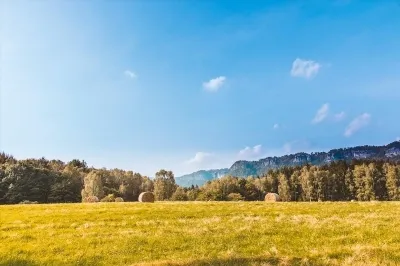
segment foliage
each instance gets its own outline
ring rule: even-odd
[[[230,193],[229,195],[228,193],[227,199],[230,201],[240,201],[244,200],[244,197],[239,193]]]
[[[240,196],[246,201],[262,201],[268,192],[277,193],[283,201],[349,201],[355,199],[360,201],[381,200],[400,200],[400,163],[374,160],[335,161],[321,166],[310,165],[287,167],[269,170],[260,176],[250,176],[246,178],[241,178],[233,176],[225,176],[206,182],[203,186],[179,187],[175,181],[174,173],[163,169],[157,172],[154,179],[129,171],[118,169],[96,169],[92,167],[88,167],[85,161],[75,160],[67,163],[57,160],[36,159],[16,160],[10,155],[0,152],[0,204],[14,204],[27,200],[42,203],[54,203],[85,202],[89,199],[96,197],[105,201],[114,201],[105,196],[121,197],[125,201],[137,201],[140,193],[145,192],[153,192],[157,201],[228,201],[233,199],[233,195]]]
[[[301,167],[307,164],[311,164],[317,166],[323,166],[327,164],[327,162],[334,162],[345,161],[348,163],[358,158],[367,158],[370,160],[389,160],[392,162],[400,161],[400,141],[396,141],[384,146],[360,146],[341,149],[334,149],[327,152],[316,152],[308,154],[303,152],[277,157],[269,157],[261,159],[257,161],[238,161],[233,164],[225,175],[229,175],[241,177],[263,175],[271,169],[276,169],[286,167],[294,167],[299,166]],[[186,176],[189,180],[194,177],[198,178],[198,174],[194,173]],[[201,176],[208,176],[204,174]],[[389,156],[386,154],[392,154]]]
[[[121,197],[117,197],[116,199],[115,197],[115,202],[124,202],[124,199]]]
[[[163,169],[159,171],[156,174],[154,181],[154,189],[155,199],[159,201],[170,200],[177,187],[175,183],[174,175],[172,171],[167,171]]]
[[[174,201],[186,201],[188,200],[188,196],[185,191],[182,187],[178,187],[171,197],[171,200]]]
[[[112,194],[110,194],[106,196],[99,201],[103,202],[115,202],[115,196]]]
[[[104,196],[103,183],[102,173],[96,170],[92,170],[84,179],[84,187],[82,191],[82,198],[85,198],[94,196],[100,199]]]

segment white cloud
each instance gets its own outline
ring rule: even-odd
[[[352,121],[350,123],[346,128],[345,131],[344,136],[349,137],[362,128],[368,125],[370,121],[371,116],[367,113],[365,113],[357,117]]]
[[[327,116],[329,112],[329,105],[330,104],[326,103],[321,106],[321,107],[317,112],[313,120],[312,121],[313,124],[319,123],[323,121]]]
[[[297,57],[292,64],[292,68],[290,73],[292,77],[299,77],[307,79],[310,79],[317,75],[321,67],[322,66],[318,63],[314,61],[310,60],[305,60],[298,58]]]
[[[192,164],[201,164],[205,162],[213,157],[213,154],[204,152],[197,152],[194,157],[186,161],[187,163]]]
[[[400,137],[398,137],[397,136],[396,141],[400,141]]]
[[[212,79],[207,82],[203,82],[203,88],[208,91],[213,92],[218,91],[224,84],[226,80],[226,77],[224,76],[219,76],[219,77]]]
[[[241,159],[252,159],[256,157],[261,155],[261,153],[262,145],[257,145],[253,147],[248,147],[248,146],[243,149],[239,151],[238,156]]]
[[[277,130],[277,128],[278,130],[280,126],[279,125],[279,124],[274,124],[273,127],[273,129]]]
[[[334,117],[335,121],[340,121],[344,119],[346,115],[345,112],[342,111],[342,112],[335,114]]]
[[[127,71],[124,71],[125,76],[126,76],[132,79],[136,79],[138,77],[136,73],[132,71],[129,70],[125,70]]]

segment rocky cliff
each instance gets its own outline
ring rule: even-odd
[[[329,163],[333,161],[343,160],[350,161],[354,159],[366,159],[389,160],[400,160],[400,141],[397,141],[384,146],[360,146],[349,148],[334,149],[327,152],[305,153],[299,153],[277,157],[269,157],[261,159],[257,161],[236,161],[229,169],[209,170],[203,170],[190,174],[176,178],[178,184],[185,186],[189,186],[192,184],[202,185],[207,181],[225,175],[229,175],[241,177],[246,177],[252,175],[261,175],[265,173],[270,169],[279,168],[285,166],[295,166],[307,164],[318,165]]]

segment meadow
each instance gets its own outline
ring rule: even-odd
[[[329,202],[299,203],[231,202],[177,202],[131,203],[120,203],[23,205],[0,205],[0,265],[177,265],[400,265],[400,202]]]

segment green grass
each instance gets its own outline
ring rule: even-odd
[[[198,265],[400,265],[400,203],[393,202],[341,203],[275,203],[253,202],[172,202],[151,204],[129,203],[68,204],[0,206],[0,265]]]

